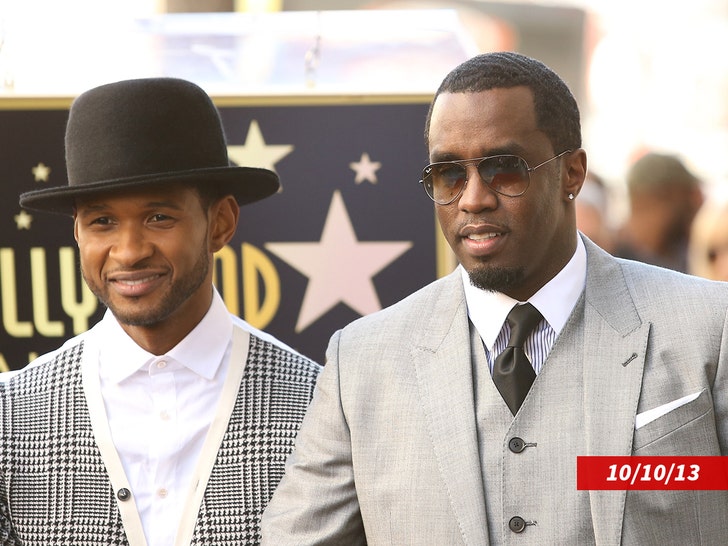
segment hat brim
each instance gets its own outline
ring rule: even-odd
[[[145,186],[166,185],[174,186],[187,185],[205,187],[218,190],[222,195],[232,194],[241,206],[266,198],[277,192],[280,186],[278,176],[273,172],[264,168],[226,166],[188,171],[145,175],[137,177],[47,188],[23,193],[19,199],[20,205],[26,209],[72,215],[76,198],[139,188]]]

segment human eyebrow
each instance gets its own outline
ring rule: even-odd
[[[183,210],[183,207],[176,203],[171,201],[151,201],[145,204],[145,208],[152,209],[164,209]]]
[[[78,216],[83,216],[99,214],[109,210],[109,206],[104,203],[99,203],[87,204],[81,203],[75,205],[75,211]]]
[[[481,151],[480,155],[471,157],[463,157],[459,154],[455,154],[450,152],[436,153],[431,156],[431,162],[435,163],[455,161],[462,161],[472,159],[498,156],[503,155],[516,155],[522,157],[526,152],[525,148],[515,143],[510,143],[506,145]]]

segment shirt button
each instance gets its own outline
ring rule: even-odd
[[[130,499],[131,497],[131,493],[129,489],[125,488],[122,488],[118,490],[117,494],[117,498],[121,501],[126,501]]]
[[[156,367],[159,369],[163,369],[166,368],[167,364],[167,362],[162,360],[156,363]]]
[[[165,488],[159,488],[157,492],[157,496],[160,498],[166,498],[168,494],[168,490]]]
[[[509,440],[508,446],[510,450],[514,453],[518,453],[522,452],[525,448],[525,443],[522,439],[518,437],[514,437]]]
[[[510,519],[508,524],[511,531],[515,533],[520,533],[524,531],[526,524],[525,520],[519,516],[515,516]]]
[[[166,410],[162,410],[159,415],[160,419],[164,421],[168,421],[170,419],[170,415]]]

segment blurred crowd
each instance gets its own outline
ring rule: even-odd
[[[591,239],[613,255],[631,259],[711,279],[728,281],[728,200],[706,193],[703,181],[691,171],[676,154],[648,152],[635,159],[625,174],[625,187],[628,204],[623,220],[615,225],[614,221],[612,188],[596,173],[590,172],[577,200],[577,222],[579,229]]]

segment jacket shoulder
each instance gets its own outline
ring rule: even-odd
[[[464,305],[464,294],[460,272],[456,271],[432,282],[416,291],[399,301],[379,311],[360,318],[352,322],[342,329],[346,332],[384,328],[388,330],[398,329],[409,331],[423,327],[427,323],[435,319],[449,320],[442,314],[455,312],[460,305]]]
[[[260,373],[270,375],[274,380],[308,384],[313,384],[322,369],[321,365],[309,358],[286,346],[258,336],[251,332],[248,360],[248,366]]]
[[[52,352],[40,356],[21,369],[0,374],[0,388],[6,396],[17,396],[42,397],[50,390],[55,390],[61,385],[80,380],[80,362],[82,357],[84,345],[83,337],[78,337],[65,343],[62,347]]]

